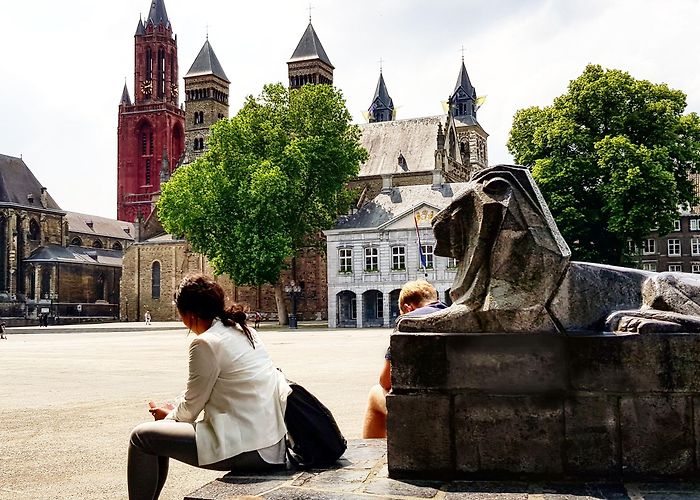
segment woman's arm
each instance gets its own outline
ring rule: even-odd
[[[166,418],[186,422],[194,422],[209,399],[213,387],[219,374],[220,370],[211,346],[199,337],[193,340],[189,349],[189,374],[186,391],[183,398],[175,408]]]

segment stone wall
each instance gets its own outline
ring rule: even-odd
[[[128,247],[124,256],[120,307],[122,320],[135,321],[141,320],[146,310],[150,310],[154,321],[178,320],[178,314],[172,302],[174,293],[182,278],[189,273],[203,273],[213,275],[213,270],[204,256],[193,251],[188,243],[182,240],[137,243]],[[327,319],[327,271],[322,254],[314,249],[310,248],[301,252],[296,259],[296,273],[297,281],[303,284],[303,292],[298,302],[299,320]],[[247,307],[252,311],[260,311],[270,318],[276,317],[277,311],[274,290],[271,286],[250,287],[246,286],[237,286],[226,276],[221,276],[216,279],[222,286],[230,299]],[[152,269],[155,262],[160,263],[160,297],[154,299],[152,285]],[[282,276],[282,283],[288,283],[291,279],[291,271],[285,271]],[[287,311],[292,310],[287,298]]]
[[[396,333],[391,337],[392,361],[392,393],[388,398],[388,462],[391,477],[447,478],[594,477],[621,479],[668,477],[696,477],[700,471],[700,376],[697,369],[700,358],[700,334],[595,335],[575,337],[529,334],[468,334]]]

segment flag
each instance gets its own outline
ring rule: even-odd
[[[418,249],[419,256],[421,267],[425,270],[427,266],[425,255],[424,255],[421,241],[417,218],[415,211],[415,206],[413,212],[414,223],[417,237]]]
[[[477,97],[475,103],[475,110],[477,110],[485,103],[487,96],[486,95]]]

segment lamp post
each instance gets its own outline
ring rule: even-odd
[[[291,329],[297,329],[297,300],[302,290],[301,286],[297,284],[293,279],[288,286],[287,284],[284,288],[285,293],[289,295],[291,302],[292,309],[288,319],[289,327]]]

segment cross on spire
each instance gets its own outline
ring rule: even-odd
[[[462,43],[461,50],[461,57],[463,63],[464,61],[464,53],[465,51],[464,46]]]
[[[308,7],[309,13],[309,23],[311,23],[312,17],[312,9],[315,9],[315,6],[314,8],[310,2]]]
[[[378,63],[379,61],[380,70],[380,74],[383,70],[383,59],[384,58],[380,57]]]

